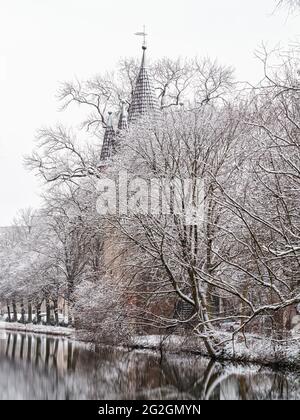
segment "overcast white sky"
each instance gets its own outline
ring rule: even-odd
[[[149,50],[148,55],[154,59],[165,56],[209,56],[236,68],[238,79],[254,81],[260,78],[260,67],[254,57],[254,51],[263,40],[271,46],[280,42],[286,44],[300,35],[300,16],[290,16],[283,10],[274,14],[275,0],[48,0],[0,0],[0,222],[0,226],[9,224],[19,208],[38,206],[40,189],[36,179],[23,168],[23,156],[30,153],[33,147],[36,130],[42,126],[55,124],[65,118],[59,111],[55,96],[59,82],[75,78],[84,79],[106,70],[112,69],[121,56],[140,56],[140,40],[132,34],[142,29],[144,22],[150,35],[148,40]]]

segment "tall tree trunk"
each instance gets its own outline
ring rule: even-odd
[[[73,278],[69,278],[68,281],[68,297],[67,301],[68,305],[68,324],[71,325],[72,325],[73,321],[73,302],[74,286],[74,282]]]
[[[51,324],[51,309],[49,297],[48,296],[45,298],[46,308],[46,324],[49,325]]]
[[[67,297],[65,297],[64,300],[64,305],[63,309],[64,315],[64,324],[66,324],[67,326],[68,322],[69,313],[68,310],[69,312],[69,307]]]
[[[28,323],[32,323],[32,303],[30,298],[28,301]]]
[[[59,325],[58,307],[58,299],[53,299],[54,310],[55,324],[55,325]]]
[[[17,322],[17,306],[14,298],[12,302],[13,312],[13,322]]]
[[[20,303],[21,313],[21,317],[20,322],[23,324],[25,324],[25,315],[24,302],[22,298]]]
[[[11,316],[10,305],[8,300],[7,303],[7,310],[8,318],[8,322],[11,322],[12,321]]]
[[[36,320],[37,324],[40,324],[41,322],[41,302],[37,302],[39,303],[36,303]]]

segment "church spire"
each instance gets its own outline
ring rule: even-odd
[[[112,118],[112,112],[109,112],[109,115],[107,125],[105,130],[103,142],[100,159],[103,163],[103,161],[107,161],[112,156],[114,147],[115,139],[115,131],[113,127]]]
[[[142,35],[144,38],[142,49],[143,51],[141,64],[134,91],[132,98],[131,104],[129,110],[128,116],[129,124],[138,120],[140,116],[153,113],[156,114],[159,108],[157,99],[151,81],[146,64],[146,52],[147,48],[146,43],[146,34],[144,29],[144,32],[139,32],[135,35]]]

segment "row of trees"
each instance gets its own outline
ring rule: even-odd
[[[27,209],[22,211],[12,227],[4,229],[0,237],[0,252],[1,264],[0,287],[2,309],[9,321],[31,322],[53,324],[69,324],[73,323],[72,305],[75,285],[78,278],[83,276],[90,257],[89,250],[91,246],[91,240],[88,226],[84,226],[79,217],[70,217],[63,205],[63,197],[58,201],[54,199],[55,192],[52,197],[47,197],[45,208],[38,211]]]

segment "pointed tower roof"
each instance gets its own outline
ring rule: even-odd
[[[156,115],[159,109],[157,100],[146,65],[146,45],[142,45],[143,52],[141,65],[137,79],[135,89],[133,94],[128,116],[129,123],[135,122],[140,116],[153,113]]]
[[[125,101],[122,101],[121,106],[121,110],[118,123],[118,130],[120,131],[129,129],[128,128],[128,124],[127,113],[125,107]]]
[[[101,161],[105,161],[109,159],[112,155],[114,146],[115,138],[115,133],[112,122],[112,114],[113,113],[109,112],[109,116],[107,124],[105,131],[103,142],[100,159]]]

